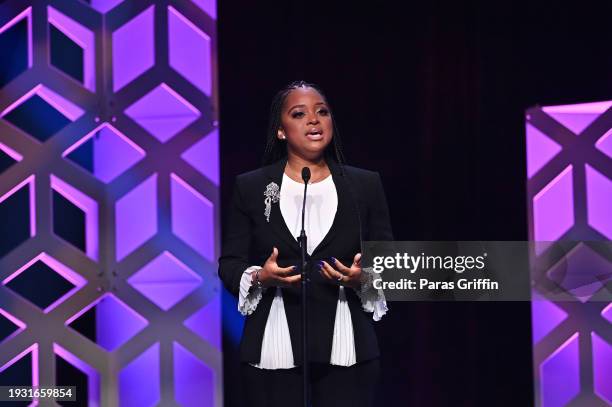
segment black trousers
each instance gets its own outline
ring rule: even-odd
[[[380,363],[378,358],[358,363],[349,367],[345,367],[326,364],[312,364],[310,372],[311,380],[311,407],[374,407],[374,398],[380,375]],[[301,367],[274,370],[260,369],[243,362],[241,368],[247,406],[252,407],[302,407],[302,372]]]

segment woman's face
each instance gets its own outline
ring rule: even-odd
[[[315,89],[306,87],[292,90],[286,98],[281,113],[281,127],[278,131],[278,139],[284,139],[288,144],[288,151],[307,159],[316,159],[321,157],[325,149],[331,141],[333,136],[333,125],[330,111],[324,99]]]

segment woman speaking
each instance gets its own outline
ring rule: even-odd
[[[291,84],[276,95],[272,103],[263,167],[237,177],[224,228],[222,252],[219,262],[219,275],[227,289],[238,297],[238,309],[246,318],[240,349],[241,368],[249,407],[277,406],[290,407],[302,405],[301,348],[301,300],[300,281],[301,250],[297,241],[301,228],[303,192],[302,168],[309,167],[311,175],[307,190],[305,221],[309,273],[308,316],[311,401],[314,407],[337,406],[371,406],[379,375],[379,349],[372,321],[378,320],[388,311],[383,292],[372,287],[372,273],[361,269],[361,240],[393,240],[384,190],[378,173],[345,165],[340,139],[329,104],[321,90],[313,84],[299,82]]]

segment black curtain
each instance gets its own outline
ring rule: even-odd
[[[350,164],[379,171],[384,179],[396,240],[527,240],[524,111],[530,106],[574,103],[612,99],[612,2],[509,1],[389,2],[301,2],[290,0],[266,2],[227,0],[219,2],[218,34],[221,124],[222,201],[227,203],[235,175],[258,167],[263,150],[269,105],[274,92],[292,80],[302,79],[322,85],[332,105]],[[533,405],[530,310],[528,303],[390,303],[390,311],[377,325],[383,358],[380,406],[524,406]],[[235,353],[230,342],[226,340],[226,405],[247,405],[238,399]]]

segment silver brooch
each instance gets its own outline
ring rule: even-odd
[[[264,214],[266,217],[267,222],[269,222],[271,211],[271,204],[278,202],[280,198],[279,187],[275,182],[270,182],[266,187],[264,194],[265,198],[264,203],[265,201],[265,209]]]

